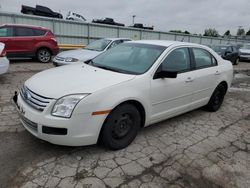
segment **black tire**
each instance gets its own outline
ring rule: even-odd
[[[238,65],[240,60],[239,61],[239,57],[238,56],[233,64],[236,65]]]
[[[225,94],[226,94],[226,88],[221,84],[217,86],[212,95],[207,105],[206,104],[206,109],[211,112],[214,112],[218,110],[221,106],[223,102]]]
[[[40,61],[42,63],[49,63],[51,59],[52,55],[50,51],[49,50],[45,48],[42,48],[38,50],[36,56],[39,62]]]
[[[128,146],[135,138],[140,128],[141,122],[141,117],[139,112],[135,106],[130,104],[124,104],[120,106],[119,106],[112,111],[108,116],[103,126],[100,137],[100,143],[112,150],[115,150],[122,149]]]

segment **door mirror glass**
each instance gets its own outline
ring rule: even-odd
[[[154,77],[154,79],[163,78],[177,78],[177,76],[178,72],[174,71],[166,71],[160,70],[162,71],[157,72]]]

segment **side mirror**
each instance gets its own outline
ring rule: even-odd
[[[166,71],[162,70],[158,72],[156,72],[155,76],[154,74],[154,79],[163,78],[177,78],[177,76],[178,72],[174,71]]]

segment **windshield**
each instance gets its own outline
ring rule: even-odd
[[[242,49],[250,49],[250,44],[246,44],[244,45],[243,45]]]
[[[103,39],[99,40],[97,40],[91,43],[85,47],[85,49],[97,51],[102,51],[110,44],[111,40]]]
[[[216,52],[220,52],[220,53],[224,52],[227,48],[227,46],[213,46],[212,49]]]
[[[166,48],[166,47],[155,45],[146,44],[130,43],[125,43],[120,45],[109,50],[93,59],[91,63],[94,66],[118,72],[120,72],[128,74],[142,74],[146,72],[153,64],[163,52]]]

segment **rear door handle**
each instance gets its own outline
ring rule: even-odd
[[[220,73],[221,72],[217,71],[216,70],[215,75],[220,75]]]
[[[188,77],[185,82],[188,83],[193,82],[194,78],[193,80],[191,77]]]

